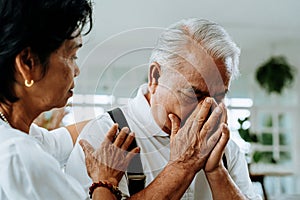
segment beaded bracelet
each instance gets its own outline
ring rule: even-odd
[[[118,188],[118,187],[113,185],[110,183],[104,181],[100,181],[96,183],[93,183],[89,188],[89,194],[91,199],[92,199],[92,195],[94,191],[97,187],[104,187],[108,189],[116,196],[117,200],[121,200],[122,198],[122,193]]]

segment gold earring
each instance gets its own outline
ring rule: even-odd
[[[32,79],[29,84],[27,79],[26,81],[25,79],[25,86],[29,88],[30,87],[34,84],[34,81]]]

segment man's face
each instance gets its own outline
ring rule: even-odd
[[[223,63],[218,61],[214,61],[205,51],[199,52],[195,55],[189,54],[181,63],[176,66],[167,66],[167,69],[160,73],[157,85],[153,87],[150,101],[152,114],[156,122],[165,132],[170,133],[171,127],[171,123],[168,117],[168,114],[175,114],[181,121],[181,127],[188,117],[195,108],[198,103],[202,104],[202,101],[209,96],[214,97],[217,103],[220,103],[224,98],[225,94],[228,90],[229,84],[229,77],[226,73]],[[149,85],[151,87],[150,82]]]

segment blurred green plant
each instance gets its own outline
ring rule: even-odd
[[[287,87],[291,86],[294,80],[294,77],[296,70],[294,67],[289,64],[284,56],[273,56],[258,67],[256,71],[256,77],[255,77],[260,86],[270,94],[270,93],[274,93],[281,94],[283,89]]]
[[[280,160],[278,160],[274,159],[273,154],[272,152],[267,152],[255,151],[253,154],[252,159],[254,163],[259,163],[257,162],[266,163],[270,163],[277,164],[277,163],[286,161],[290,159],[291,157],[290,153],[288,152],[280,152]]]
[[[249,117],[247,117],[243,119],[238,119],[238,124],[239,122],[240,126],[238,130],[238,131],[240,135],[245,141],[250,142],[258,142],[258,139],[256,134],[254,133],[250,133],[250,132],[249,128],[245,129],[242,127],[244,127],[243,124],[249,120]]]

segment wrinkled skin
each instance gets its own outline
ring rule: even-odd
[[[131,152],[126,151],[129,146],[134,139],[134,134],[132,133],[128,134],[128,128],[123,128],[117,136],[116,136],[118,125],[114,124],[108,132],[104,141],[103,141],[98,149],[94,149],[87,141],[82,139],[79,143],[82,147],[85,154],[85,158],[87,170],[88,174],[94,182],[107,181],[114,185],[118,185],[119,182],[123,176],[126,169],[129,163],[135,154],[139,152],[139,147],[137,147],[130,151]]]
[[[170,161],[175,162],[180,162],[183,167],[191,170],[195,173],[203,169],[208,172],[212,171],[222,163],[221,160],[225,147],[229,139],[229,131],[226,125],[226,108],[222,102],[218,107],[213,99],[214,98],[206,98],[201,104],[200,102],[195,110],[185,123],[183,127],[180,128],[180,120],[175,115],[171,114],[169,116],[172,124],[170,149],[171,151]],[[206,122],[206,117],[209,113],[211,108],[216,107]]]

